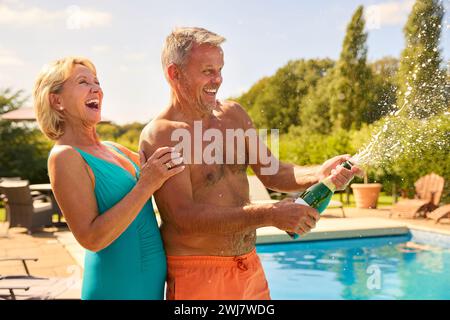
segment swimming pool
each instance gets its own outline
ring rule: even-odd
[[[257,245],[257,251],[264,267],[271,292],[272,299],[420,299],[450,299],[450,236],[435,233],[411,230],[409,234],[401,236],[303,242]]]

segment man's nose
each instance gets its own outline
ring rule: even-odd
[[[220,84],[222,83],[223,79],[221,74],[217,74],[214,78],[213,80],[215,84],[221,85]]]

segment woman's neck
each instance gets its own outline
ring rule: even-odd
[[[100,146],[101,142],[98,135],[97,135],[95,126],[76,125],[72,125],[67,122],[64,129],[64,133],[58,141],[59,144],[64,144],[76,146]]]

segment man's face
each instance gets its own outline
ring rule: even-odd
[[[196,45],[194,44],[186,60],[185,65],[181,68],[180,85],[181,96],[191,105],[194,105],[201,113],[210,113],[216,106],[216,94],[222,82],[222,78],[221,71],[224,65],[223,52],[221,48],[209,45]]]

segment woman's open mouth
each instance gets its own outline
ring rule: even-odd
[[[88,108],[96,111],[99,110],[99,99],[91,99],[85,102],[85,106],[88,107]]]

